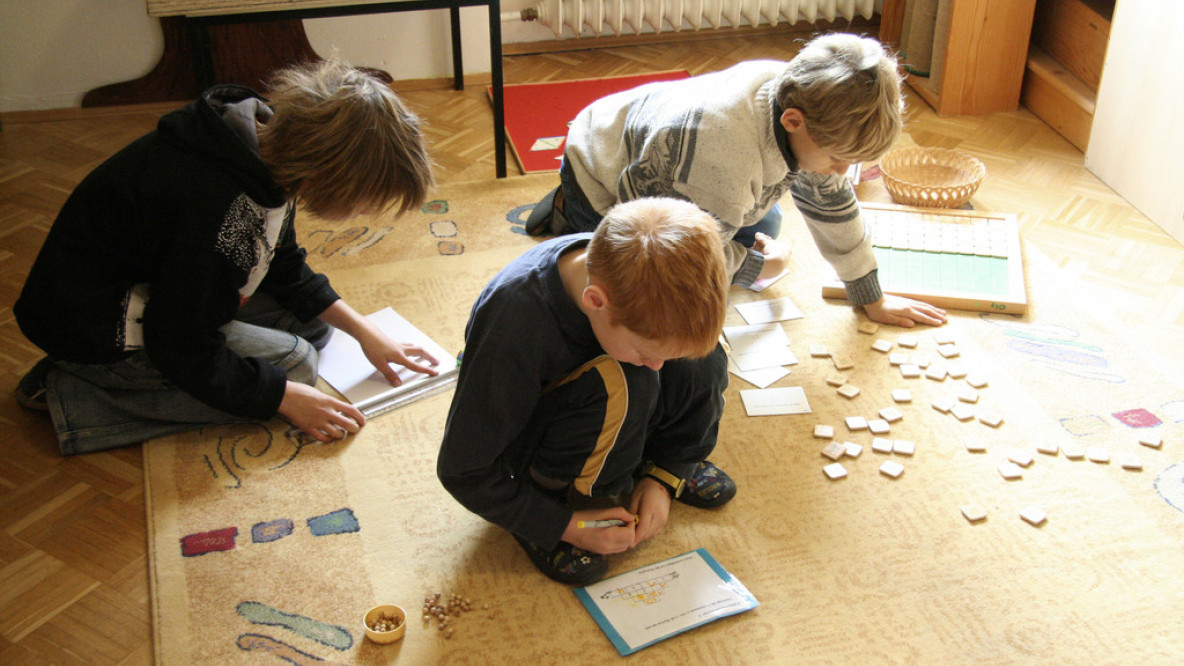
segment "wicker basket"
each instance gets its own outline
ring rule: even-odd
[[[965,204],[979,187],[986,175],[986,168],[977,158],[962,152],[948,149],[911,147],[893,150],[881,162],[880,167],[886,188],[896,202],[907,205],[940,208],[954,208]]]

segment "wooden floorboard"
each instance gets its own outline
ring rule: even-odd
[[[71,189],[102,160],[150,128],[171,105],[4,115],[0,141],[0,651],[3,664],[147,664],[152,660],[143,481],[139,446],[67,460],[57,455],[47,418],[21,409],[9,396],[21,376],[41,354],[21,336],[10,309],[49,226]],[[1167,371],[1184,369],[1184,250],[1085,169],[1083,154],[1026,110],[972,117],[939,118],[919,98],[909,98],[909,142],[968,150],[988,164],[987,181],[973,201],[979,209],[1017,213],[1026,245],[1052,258],[1092,313],[1107,322]],[[506,83],[543,82],[683,69],[694,74],[717,70],[746,59],[792,57],[801,37],[777,34],[505,57]],[[403,92],[406,102],[423,119],[441,184],[493,177],[492,113],[484,87],[470,85],[466,90],[430,89]],[[507,156],[512,178],[517,168],[511,154]]]

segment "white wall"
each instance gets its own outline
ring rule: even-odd
[[[144,0],[0,0],[0,112],[78,107],[85,93],[97,87],[143,77],[155,67],[163,51],[163,39],[158,20],[147,16]],[[335,53],[353,64],[377,67],[386,70],[397,80],[450,77],[452,73],[448,11],[439,10],[311,20],[305,21],[305,31],[313,48],[321,55]],[[468,74],[490,72],[488,13],[484,6],[461,8],[464,67]],[[502,25],[505,42],[553,38],[552,33],[541,26],[514,21]],[[503,12],[535,4],[529,0],[503,0]]]
[[[1179,27],[1184,20],[1184,3],[1155,0],[1123,0],[1117,4],[1112,22],[1104,67],[1085,161],[1086,167],[1146,216],[1180,242],[1184,242],[1184,163],[1181,159],[1181,150],[1184,146],[1184,126],[1181,122],[1181,112],[1184,107],[1184,52],[1176,41]]]
[[[147,16],[145,0],[0,0],[0,112],[78,107],[86,92],[101,86],[139,78],[151,72],[165,48],[158,20]],[[397,80],[452,77],[449,22],[447,10],[430,11],[305,20],[305,31],[314,50],[323,56],[335,53],[350,63],[384,69]],[[489,55],[488,12],[484,6],[461,8],[464,70],[468,74],[488,73],[492,68]],[[557,39],[553,28],[513,18],[500,23],[504,44]],[[555,0],[501,0],[501,14],[509,14],[544,2],[554,7]],[[595,37],[586,37],[579,46],[593,46]],[[561,32],[574,42],[569,27]],[[882,0],[875,0],[877,13]]]

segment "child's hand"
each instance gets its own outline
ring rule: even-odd
[[[911,328],[917,323],[939,326],[947,322],[947,315],[946,311],[924,302],[892,295],[884,295],[880,300],[863,306],[868,318],[878,323]]]
[[[634,546],[655,535],[663,529],[667,521],[671,502],[670,494],[660,483],[650,477],[644,477],[637,482],[632,494],[631,511],[640,518],[634,538]]]
[[[790,249],[789,245],[773,238],[759,231],[755,236],[755,241],[752,248],[764,256],[764,265],[757,279],[769,279],[778,276],[787,269],[790,255]]]
[[[564,533],[561,540],[591,552],[608,555],[623,552],[633,546],[636,518],[622,507],[582,510],[574,512]],[[626,525],[619,527],[579,527],[580,521],[609,520],[622,520]]]
[[[402,382],[396,370],[390,365],[393,363],[430,376],[435,376],[439,373],[434,367],[438,362],[431,354],[418,345],[398,343],[383,335],[364,341],[359,341],[368,360],[379,370],[392,386],[399,386]],[[425,363],[414,359],[422,359]]]
[[[323,442],[331,442],[357,432],[365,422],[363,414],[352,405],[332,397],[313,387],[301,383],[288,381],[279,409],[279,413],[309,436]]]

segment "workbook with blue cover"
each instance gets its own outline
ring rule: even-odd
[[[760,604],[737,578],[725,570],[706,550],[701,548],[663,561],[636,569],[575,590],[577,596],[622,656],[628,655],[663,640],[719,619],[751,610]]]

